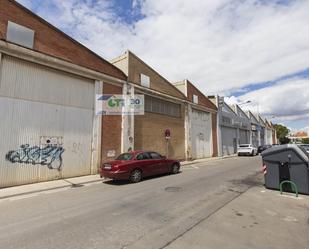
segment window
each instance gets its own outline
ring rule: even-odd
[[[162,156],[159,154],[155,152],[150,152],[150,155],[152,159],[162,159]]]
[[[133,156],[131,153],[122,153],[124,154],[120,154],[116,159],[117,160],[131,160]]]
[[[149,154],[145,152],[145,153],[138,154],[136,158],[138,159],[136,160],[144,160],[151,159]]]
[[[232,124],[231,118],[223,116],[222,117],[222,123],[227,124]]]
[[[179,104],[177,104],[167,101],[152,97],[146,95],[145,98],[145,111],[155,113],[167,115],[175,117],[180,117],[181,115],[181,105]]]
[[[193,103],[198,104],[198,96],[193,94]]]
[[[140,74],[141,81],[141,85],[145,87],[148,87],[149,89],[150,85],[150,77],[146,75],[142,74]]]
[[[33,48],[34,40],[34,30],[32,30],[28,28],[10,21],[8,21],[7,32],[7,38],[6,36],[7,41],[9,41],[28,48]]]

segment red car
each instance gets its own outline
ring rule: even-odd
[[[108,162],[101,165],[99,171],[101,178],[108,178],[116,180],[130,180],[130,182],[135,183],[139,182],[144,177],[163,174],[167,173],[171,173],[175,174],[179,172],[180,168],[180,163],[176,160],[167,159],[166,157],[162,156],[158,153],[149,151],[132,151],[120,155],[113,161]]]

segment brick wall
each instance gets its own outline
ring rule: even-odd
[[[125,80],[126,78],[123,72],[111,64],[72,39],[42,19],[12,0],[0,0],[0,39],[5,41],[8,20],[29,28],[35,31],[34,50],[46,54],[59,58],[84,67],[92,69],[99,72]]]
[[[184,159],[185,157],[185,144],[184,146],[185,139],[184,118],[184,114],[182,111],[182,118],[176,118],[158,114],[151,113],[147,113],[143,116],[135,116],[135,149],[137,150],[141,149],[148,150],[152,150],[161,153],[162,155],[166,155],[166,140],[164,135],[165,129],[169,128],[171,131],[171,138],[169,141],[169,158]]]
[[[121,115],[111,115],[109,116],[102,116],[102,127],[101,160],[103,161],[112,160],[115,158],[108,158],[106,153],[110,150],[115,150],[116,152],[116,156],[120,154],[121,152],[121,137],[122,119]],[[105,83],[104,82],[103,89],[103,93],[106,94],[122,94],[122,87],[117,86]]]
[[[133,54],[129,51],[129,64],[128,77],[129,81],[140,85],[141,83],[140,75],[141,73],[150,77],[150,88],[159,92],[171,95],[172,96],[177,97],[182,99],[186,99],[186,97],[174,86],[148,66]]]
[[[210,100],[194,86],[191,82],[187,81],[187,97],[189,101],[193,102],[193,95],[197,95],[198,97],[198,105],[206,107],[211,109],[215,111],[217,111],[217,108],[215,104]],[[211,156],[215,157],[218,156],[218,150],[217,131],[217,113],[213,113],[211,114],[212,120],[212,130],[213,150],[213,155]]]
[[[212,131],[213,147],[213,155],[211,156],[215,157],[218,156],[218,148],[217,131],[217,115],[216,113],[212,113]]]
[[[191,83],[188,80],[187,87],[187,99],[192,102],[193,102],[193,95],[197,95],[198,97],[198,104],[205,107],[212,109],[217,111],[217,107],[202,93]]]

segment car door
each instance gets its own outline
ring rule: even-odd
[[[159,153],[153,152],[149,152],[151,158],[153,163],[152,167],[155,174],[162,174],[167,172],[168,171],[167,168],[166,161]]]
[[[136,161],[135,166],[139,168],[143,171],[143,175],[145,176],[149,176],[155,174],[153,171],[154,170],[152,164],[153,166],[153,163],[150,156],[148,152],[142,152],[136,155]]]

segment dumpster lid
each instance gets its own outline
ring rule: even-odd
[[[301,147],[296,144],[284,144],[286,145],[281,145],[272,147],[266,150],[261,153],[262,157],[268,156],[274,154],[280,153],[280,152],[292,150],[300,157],[300,159],[307,163],[308,163],[309,159],[309,155],[304,148]]]

